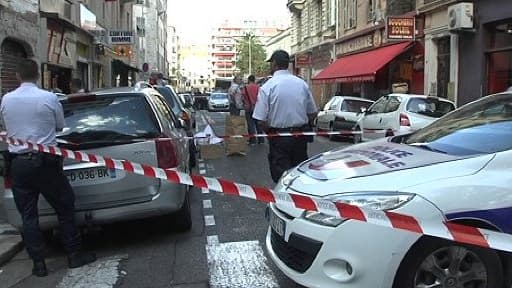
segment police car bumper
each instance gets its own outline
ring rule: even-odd
[[[272,260],[283,273],[296,282],[307,287],[315,287],[390,288],[402,260],[410,248],[422,235],[352,220],[347,220],[336,227],[331,227],[318,224],[301,217],[293,217],[271,204],[268,211],[270,223],[266,239],[266,246]],[[418,196],[407,205],[414,209],[423,206],[420,210],[422,214],[430,212],[437,217],[441,217],[440,211]]]

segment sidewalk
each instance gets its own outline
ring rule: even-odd
[[[3,177],[0,177],[0,241],[0,266],[4,265],[22,249],[22,240],[18,230],[12,226],[7,223],[7,219],[3,204],[3,189],[4,185],[3,181]]]

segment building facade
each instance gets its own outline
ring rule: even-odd
[[[512,1],[504,0],[495,0],[491,1],[479,0],[474,1],[473,19],[474,29],[467,31],[461,31],[457,32],[459,43],[458,49],[460,59],[458,77],[458,94],[457,102],[460,105],[473,101],[483,96],[504,91],[512,85]]]
[[[359,96],[370,99],[376,99],[382,95],[392,91],[393,84],[407,83],[409,93],[423,93],[423,59],[424,49],[420,41],[415,41],[421,34],[423,23],[416,18],[416,1],[406,0],[324,0],[320,1],[308,0],[289,0],[288,7],[292,13],[292,37],[293,71],[310,83],[317,102],[320,106],[336,94]],[[378,62],[372,61],[375,59],[383,60]]]
[[[179,91],[183,91],[206,92],[211,90],[213,83],[212,70],[209,62],[210,52],[208,44],[184,44],[180,46],[180,61],[181,75],[183,80],[180,84]]]
[[[292,44],[292,40],[291,29],[290,27],[267,40],[264,44],[265,46],[266,53],[268,57],[275,51],[280,49],[289,52],[291,51]]]
[[[0,20],[2,24],[0,28],[0,92],[2,96],[20,86],[16,78],[16,64],[20,59],[27,58],[37,58],[43,48],[39,41],[40,36],[39,19],[39,0],[28,0],[10,1],[0,0]]]

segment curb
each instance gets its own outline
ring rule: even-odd
[[[22,239],[17,230],[13,227],[7,224],[0,224],[0,266],[4,265],[14,257],[23,247],[22,243]]]

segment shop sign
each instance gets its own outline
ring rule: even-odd
[[[311,56],[309,53],[306,53],[302,54],[297,54],[295,57],[295,67],[306,68],[307,68],[310,66],[311,62]]]
[[[134,32],[132,31],[118,30],[111,30],[108,32],[109,38],[109,43],[113,45],[130,44],[134,44]]]
[[[341,43],[338,50],[338,51],[342,53],[336,53],[339,54],[345,54],[354,52],[365,49],[370,48],[374,46],[374,39],[373,34],[368,34],[370,35],[366,35],[349,40]]]
[[[386,28],[387,34],[387,39],[394,40],[414,40],[415,36],[415,17],[387,17],[387,24]]]

